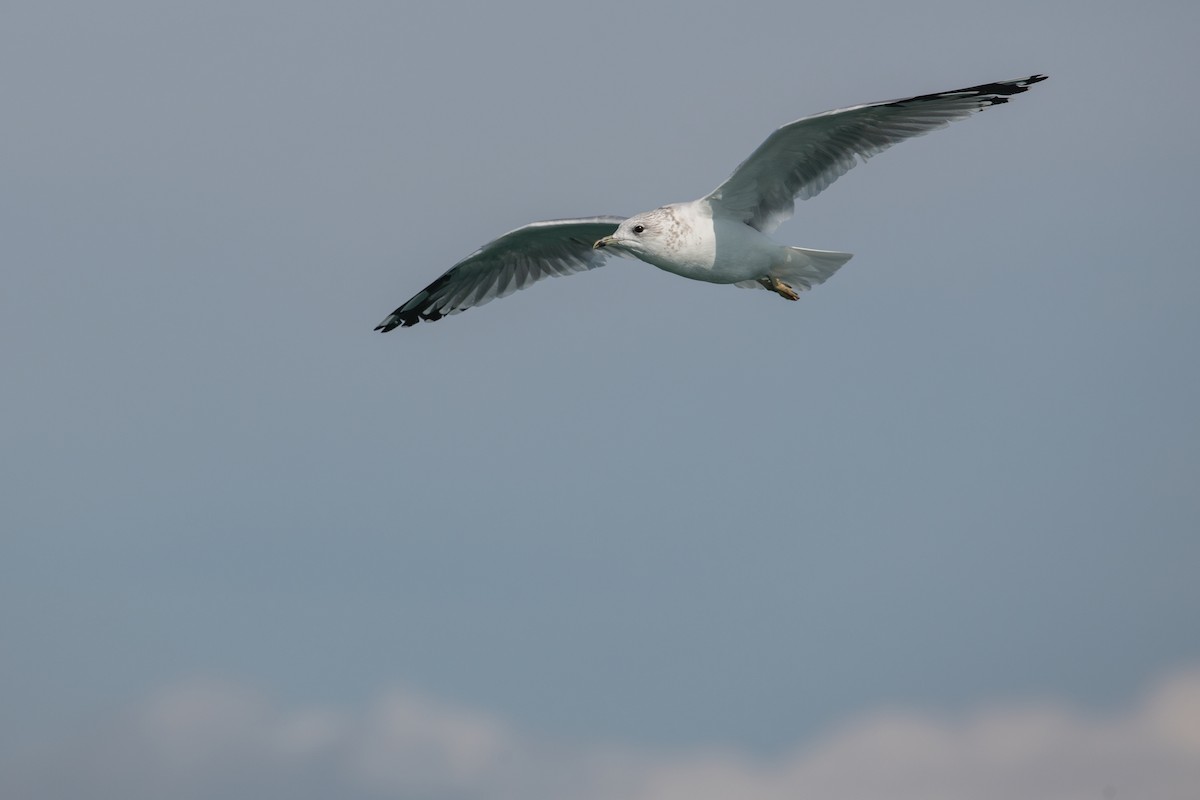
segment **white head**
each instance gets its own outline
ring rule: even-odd
[[[592,249],[611,248],[620,254],[626,254],[646,260],[646,256],[668,251],[678,237],[678,222],[671,207],[664,207],[636,215],[623,221],[614,233],[595,242]]]

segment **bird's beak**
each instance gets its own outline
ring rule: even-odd
[[[601,249],[617,243],[615,238],[612,236],[606,236],[596,241],[593,245],[593,249]]]

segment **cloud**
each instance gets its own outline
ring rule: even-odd
[[[654,800],[780,800],[805,797],[827,800],[1008,800],[1015,797],[1091,800],[1142,798],[1192,800],[1200,788],[1200,671],[1178,674],[1157,684],[1129,713],[1099,717],[1047,702],[986,708],[955,717],[903,710],[874,712],[776,758],[760,758],[734,750],[700,750],[679,754],[540,741],[489,715],[441,703],[405,689],[390,690],[362,709],[284,709],[261,693],[240,686],[207,681],[188,682],[159,691],[99,728],[75,733],[30,755],[0,760],[0,796],[45,800],[80,797],[208,799],[247,796],[269,798],[442,798],[458,800],[534,800],[560,798]]]
[[[988,708],[958,719],[911,712],[880,712],[847,725],[818,742],[775,761],[755,761],[735,754],[699,756],[653,769],[638,800],[702,800],[735,797],[745,800],[777,800],[807,796],[827,800],[951,800],[1006,800],[1023,797],[1090,800],[1102,798],[1152,798],[1171,800],[1200,797],[1200,676],[1199,672],[1174,677],[1158,686],[1133,713],[1113,718],[1094,718],[1051,704]]]

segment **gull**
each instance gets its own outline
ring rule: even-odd
[[[385,332],[454,314],[524,288],[545,277],[567,275],[601,266],[610,254],[634,257],[665,271],[694,280],[769,290],[790,301],[827,279],[852,257],[849,253],[781,245],[767,236],[793,214],[795,198],[811,199],[857,164],[901,141],[924,134],[989,107],[1002,104],[1048,76],[1036,74],[1026,78],[838,109],[803,118],[777,129],[711,193],[693,201],[669,204],[631,217],[601,216],[534,222],[507,233],[475,250],[386,317],[374,330]]]

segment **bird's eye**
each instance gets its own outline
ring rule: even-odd
[[[644,226],[639,224],[640,225],[635,225],[632,229],[635,234],[639,234],[643,233],[645,229]]]

